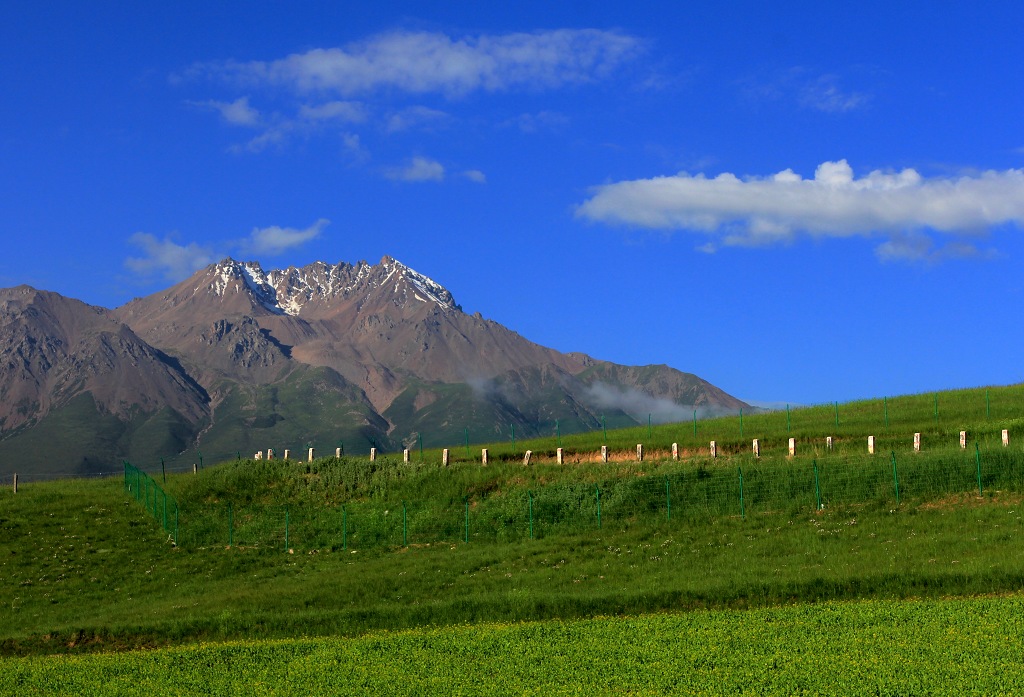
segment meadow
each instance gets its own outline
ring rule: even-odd
[[[225,694],[244,682],[268,694],[289,690],[282,677],[344,664],[367,646],[421,646],[401,688],[435,683],[440,690],[467,676],[456,658],[483,644],[514,646],[565,660],[539,683],[557,691],[619,691],[607,675],[574,683],[567,677],[594,661],[609,662],[601,632],[618,632],[618,647],[641,645],[651,635],[692,648],[678,656],[650,653],[655,674],[718,680],[708,693],[781,691],[869,693],[875,684],[900,692],[891,680],[827,683],[845,674],[812,666],[809,648],[741,641],[741,631],[777,622],[820,642],[826,633],[848,633],[850,641],[823,651],[821,661],[861,661],[880,677],[901,667],[896,658],[868,648],[905,645],[920,686],[966,684],[915,663],[930,652],[970,664],[980,692],[1014,691],[1021,666],[1000,655],[996,637],[1018,638],[1019,591],[1024,587],[1022,419],[1023,388],[1017,385],[752,415],[722,419],[686,424],[561,436],[567,464],[552,461],[558,440],[489,444],[495,454],[487,466],[467,458],[441,467],[439,451],[425,451],[424,457],[320,458],[312,462],[234,459],[164,478],[159,468],[111,479],[61,481],[0,490],[0,655],[8,656],[0,673],[44,692],[63,661],[79,661],[81,679],[133,688],[107,679],[116,666],[137,665],[138,687],[162,684],[168,693],[189,693],[188,684],[166,676],[161,665],[233,666],[222,678],[196,670]],[[519,663],[497,651],[479,656],[481,674],[514,682],[459,685],[473,693],[532,682]],[[377,674],[360,659],[356,682],[331,683],[340,694],[373,684]],[[635,693],[673,690],[658,678],[645,681],[621,665],[608,674],[634,676]],[[1005,615],[1006,624],[986,633],[971,625],[983,606],[985,617]],[[708,646],[703,672],[690,663],[697,636]],[[605,442],[616,454],[605,464],[595,456]],[[520,453],[529,447],[538,457],[525,468]],[[791,682],[812,668],[819,682]],[[749,451],[752,437],[762,441],[761,458]],[[876,454],[867,454],[866,435],[876,435]],[[706,439],[720,443],[719,457],[711,457]],[[914,432],[922,432],[922,451],[912,451]],[[674,441],[683,453],[677,462],[667,455]],[[680,682],[676,689],[698,691],[699,682]],[[634,457],[638,441],[648,450],[643,462]],[[797,438],[797,456],[788,457],[789,437]],[[974,643],[960,654],[955,636]],[[969,448],[959,446],[959,431],[968,431]],[[164,495],[177,516],[164,516]],[[89,683],[66,683],[67,694]],[[146,476],[145,500],[137,485]]]

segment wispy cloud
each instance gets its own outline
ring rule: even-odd
[[[366,121],[368,115],[368,111],[365,105],[359,102],[349,101],[331,101],[315,105],[302,104],[299,109],[300,120],[312,123],[332,122],[349,123],[360,123]]]
[[[567,126],[569,122],[568,117],[561,113],[548,111],[541,111],[536,113],[524,113],[513,119],[506,121],[502,125],[507,126],[511,125],[516,127],[524,133],[534,133],[544,130],[560,130]]]
[[[446,112],[418,105],[403,109],[390,115],[387,119],[385,129],[392,133],[416,129],[433,128],[450,121],[450,116]]]
[[[318,237],[330,221],[322,218],[305,229],[300,229],[277,226],[271,226],[263,228],[254,228],[249,237],[239,242],[237,246],[245,254],[276,256]]]
[[[806,83],[800,88],[799,97],[799,102],[801,106],[819,111],[831,113],[842,113],[865,107],[870,101],[870,97],[865,93],[853,91],[845,91],[839,86],[837,77],[832,75],[825,75]]]
[[[607,74],[639,53],[643,47],[640,39],[617,32],[592,29],[561,29],[557,30],[453,38],[441,33],[398,31],[376,35],[341,47],[317,48],[271,61],[231,61],[197,64],[188,73],[205,75],[243,85],[265,85],[281,87],[303,93],[363,94],[380,89],[393,89],[408,93],[437,93],[456,96],[479,90],[493,92],[519,88],[551,88],[566,84],[590,82]]]
[[[197,63],[171,80],[181,87],[206,78],[222,90],[248,93],[235,99],[188,102],[220,114],[226,123],[260,129],[258,134],[228,149],[236,153],[254,153],[287,146],[292,140],[334,131],[386,134],[435,130],[459,118],[457,113],[419,104],[402,104],[409,99],[443,99],[460,106],[471,93],[535,92],[594,83],[607,79],[646,50],[645,41],[622,32],[593,29],[559,29],[547,31],[453,36],[438,32],[396,31],[375,35],[342,46],[312,49],[267,61],[224,61]],[[559,124],[559,116],[544,112],[519,119],[519,126],[527,131]],[[259,109],[250,102],[250,94],[274,106]],[[438,179],[435,168],[430,180]]]
[[[931,237],[935,232],[961,236],[983,233],[1002,225],[1024,226],[1024,170],[989,171],[970,175],[926,178],[912,168],[896,172],[873,171],[857,179],[846,160],[821,163],[812,179],[805,179],[788,169],[771,176],[742,178],[727,172],[714,177],[686,174],[620,182],[594,188],[593,196],[577,208],[576,216],[591,221],[656,229],[694,231],[710,237],[713,245],[759,245],[790,241],[801,234],[817,238],[882,235],[889,239],[877,250],[880,258],[889,260],[931,257]],[[971,245],[958,243],[942,252],[946,257],[969,254]],[[701,251],[714,251],[704,244]]]
[[[194,106],[211,110],[218,112],[227,124],[252,127],[257,126],[262,122],[260,112],[249,105],[249,97],[244,96],[230,102],[211,100],[188,102]]]
[[[131,236],[128,241],[130,245],[139,248],[142,252],[141,256],[128,257],[124,263],[127,268],[138,276],[145,277],[159,276],[169,280],[178,280],[215,261],[218,257],[211,247],[194,243],[180,244],[174,240],[172,236],[166,236],[160,239],[150,233],[138,232]]]
[[[843,86],[841,77],[833,73],[819,74],[802,67],[795,67],[766,76],[762,75],[745,79],[741,82],[743,91],[746,97],[754,102],[775,102],[794,105],[806,109],[835,114],[850,112],[867,107],[871,103],[872,95],[866,92],[849,89]]]
[[[668,398],[656,397],[635,388],[627,388],[611,385],[601,382],[596,382],[586,388],[585,395],[592,404],[601,409],[619,409],[639,421],[645,421],[649,418],[654,423],[671,423],[689,420],[696,409],[699,419],[728,411],[723,409],[716,410],[703,407],[679,404]]]
[[[124,262],[125,267],[142,279],[150,279],[157,276],[173,281],[181,280],[196,271],[232,253],[256,256],[276,256],[302,245],[319,236],[329,223],[327,219],[319,219],[306,229],[275,226],[253,229],[247,237],[225,243],[220,250],[193,242],[182,244],[176,241],[176,235],[170,235],[159,238],[152,234],[143,232],[134,233],[127,242],[142,251],[141,256],[129,256]]]
[[[383,171],[387,178],[397,181],[416,182],[425,182],[429,181],[438,182],[443,181],[445,177],[445,167],[440,163],[432,159],[421,157],[414,157],[408,164],[396,167],[387,168]]]
[[[473,169],[474,170],[466,170],[462,172],[462,176],[471,181],[477,183],[482,184],[486,183],[486,175],[482,171]]]

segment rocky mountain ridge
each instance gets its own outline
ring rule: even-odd
[[[501,436],[501,429],[513,425],[519,434],[543,433],[556,418],[565,432],[596,427],[602,417],[619,426],[636,422],[642,409],[681,419],[693,408],[718,413],[747,406],[697,377],[663,366],[627,367],[543,347],[478,314],[466,314],[444,286],[387,256],[378,264],[323,263],[266,272],[259,263],[225,259],[162,291],[110,311],[25,286],[0,291],[0,462],[46,440],[55,459],[71,449],[75,467],[88,469],[104,459],[155,457],[191,448],[247,452],[273,442],[345,441],[353,453],[375,444],[383,450],[416,440],[444,443],[455,429],[485,441]],[[61,433],[69,428],[86,428],[93,417],[105,425],[87,445],[75,449]]]

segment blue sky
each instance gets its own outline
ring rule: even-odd
[[[0,11],[0,225],[6,243],[0,261],[0,287],[26,283],[110,308],[158,290],[223,256],[258,260],[267,268],[392,256],[448,287],[466,311],[483,313],[541,344],[628,364],[664,363],[697,374],[743,399],[810,403],[1024,381],[1020,356],[1024,196],[1024,11],[1015,3],[647,3],[373,3],[203,3],[6,3]]]

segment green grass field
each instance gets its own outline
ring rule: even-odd
[[[905,398],[845,405],[832,406],[744,417],[742,437],[738,418],[698,422],[695,441],[689,424],[607,433],[620,454],[607,463],[595,462],[603,432],[562,437],[570,456],[562,467],[550,460],[558,440],[516,443],[543,456],[530,468],[500,442],[488,467],[467,460],[442,467],[436,450],[405,464],[400,457],[321,459],[312,463],[234,460],[191,473],[155,477],[140,490],[141,477],[51,482],[0,491],[0,655],[6,655],[0,691],[77,692],[100,680],[112,693],[131,693],[135,687],[103,676],[132,663],[139,690],[190,693],[188,674],[168,678],[168,665],[195,664],[200,679],[226,694],[244,683],[265,694],[289,692],[288,676],[313,674],[317,665],[344,665],[367,646],[422,646],[400,686],[478,693],[514,683],[541,691],[618,692],[617,675],[642,694],[674,689],[661,678],[677,673],[702,682],[674,682],[676,691],[807,693],[919,693],[977,678],[977,693],[1015,692],[1022,675],[1018,662],[1000,659],[992,636],[1020,637],[1013,621],[977,635],[968,618],[1018,614],[1024,579],[1024,429],[1014,405],[1024,403],[1024,388],[1013,386]],[[688,633],[698,633],[715,659],[696,670],[693,655],[652,657],[658,677],[647,680],[618,664],[603,678],[573,664],[607,663],[602,631],[626,646],[641,645],[649,633],[693,647]],[[798,645],[763,651],[736,634],[774,621],[826,644],[835,632],[854,643],[825,650],[820,661],[868,661],[864,676],[824,670]],[[502,654],[478,656],[487,685],[451,682],[468,677],[457,658],[481,643],[526,642],[545,655],[565,657],[550,674],[531,674]],[[868,647],[907,645],[914,689],[891,682],[898,660],[868,660]],[[303,692],[372,690],[381,675],[365,666],[347,683],[304,682]],[[926,672],[928,650],[945,663],[980,655],[972,672]],[[200,668],[206,664],[233,668],[219,679]],[[69,664],[84,683],[56,677]],[[704,438],[720,443],[720,457],[710,458]],[[749,453],[753,437],[763,440],[762,458]],[[797,457],[787,458],[787,438],[798,438]],[[679,462],[667,457],[672,441],[684,451]],[[636,462],[636,442],[647,445],[649,458]],[[923,452],[912,450],[912,433],[923,433]],[[868,434],[879,439],[875,456],[866,454]],[[976,648],[954,653],[958,635]],[[901,635],[880,632],[886,616]],[[968,430],[969,448],[959,448],[959,430]],[[177,515],[165,517],[163,491]],[[1003,428],[1010,431],[1010,448],[999,441]],[[825,434],[836,438],[833,450],[824,448]],[[813,668],[817,683],[798,677]],[[434,678],[421,667],[430,655]],[[588,651],[568,653],[580,642]]]
[[[1019,694],[1024,688],[1024,658],[1015,646],[1024,630],[1024,598],[1016,597],[930,601],[881,601],[791,606],[744,611],[718,611],[417,629],[394,633],[373,633],[352,639],[331,638],[207,643],[159,651],[22,659],[0,659],[0,693],[25,695],[278,694],[355,695],[373,694],[588,695],[620,694],[793,695]]]

